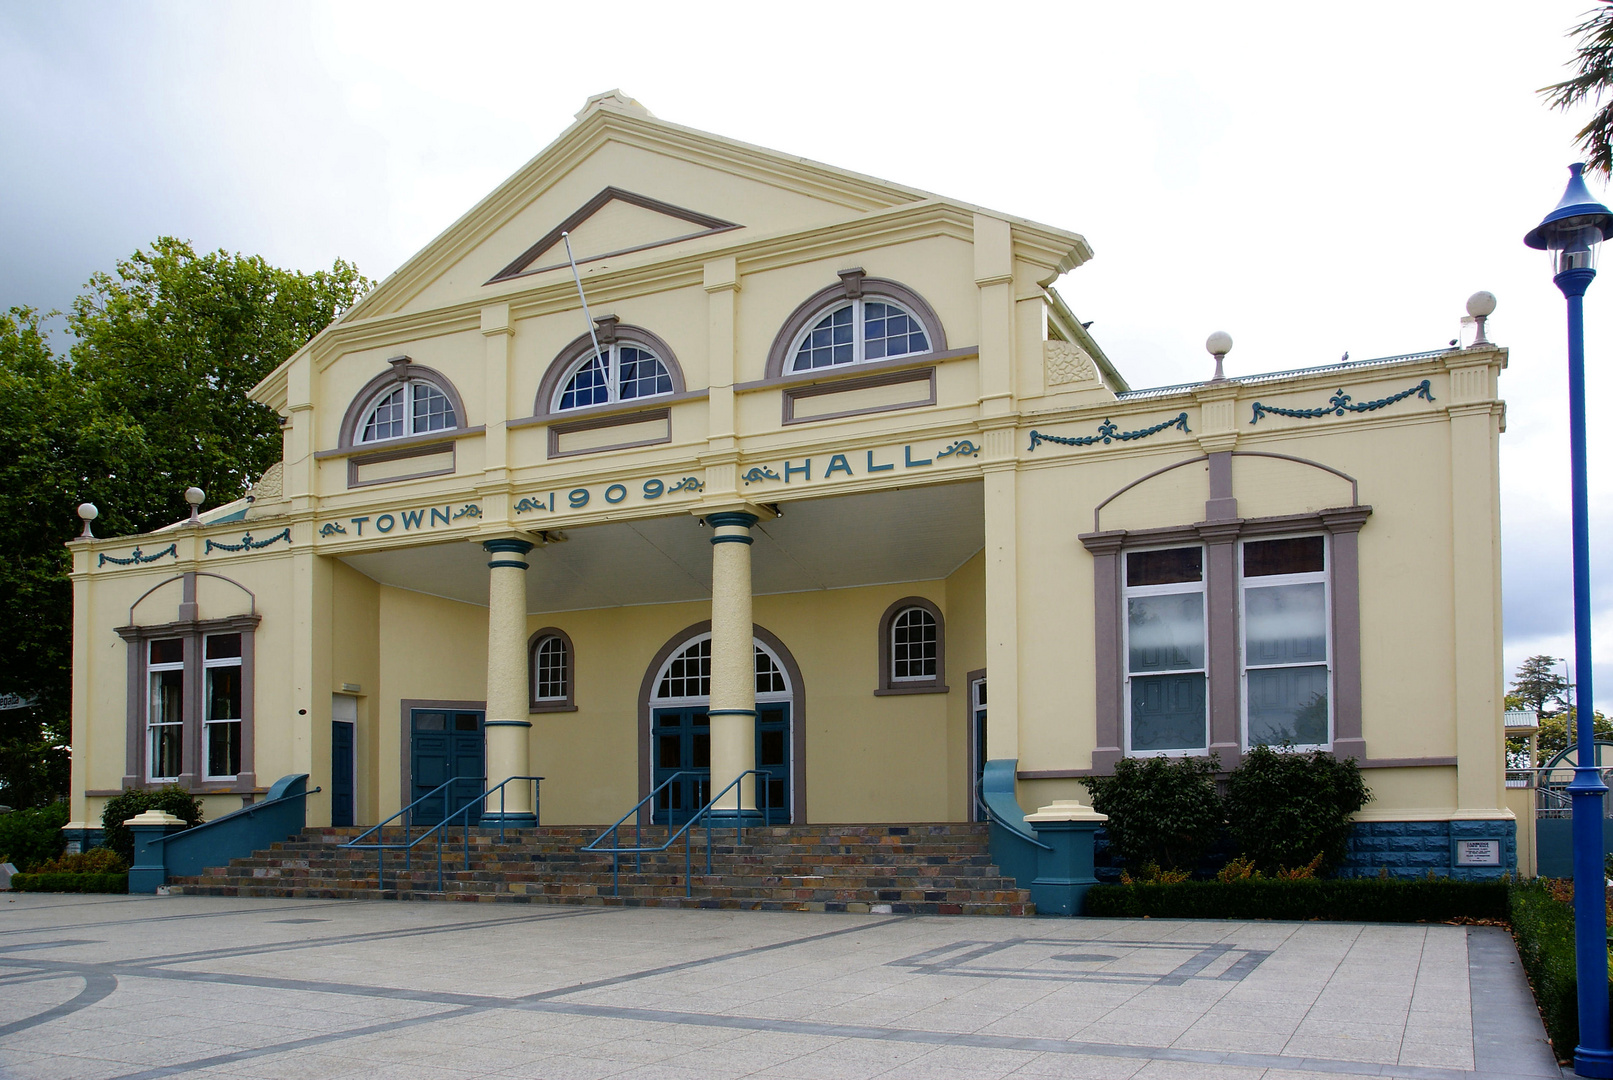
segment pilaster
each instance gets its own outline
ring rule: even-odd
[[[709,422],[708,437],[712,450],[733,449],[737,428],[733,387],[737,372],[736,333],[737,294],[740,288],[737,260],[732,256],[709,261],[704,267],[703,285],[708,297],[708,351],[709,389],[708,410]]]
[[[1000,416],[1013,412],[1015,391],[1014,366],[1015,305],[1013,293],[1013,258],[1011,225],[1005,220],[978,212],[974,217],[974,271],[979,300],[979,370],[981,413],[985,416]]]
[[[489,482],[500,482],[506,479],[509,459],[507,424],[509,413],[510,360],[513,347],[514,330],[508,302],[484,306],[481,311],[481,329],[485,344],[485,373],[484,422],[487,430],[484,439],[484,479]],[[467,426],[472,422],[469,417],[460,417],[460,423]]]

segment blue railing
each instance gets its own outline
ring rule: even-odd
[[[641,809],[682,777],[706,778],[709,774],[704,771],[682,771],[672,774],[611,826],[579,850],[612,855],[613,895],[619,895],[619,877],[620,857],[625,854],[635,855],[635,872],[642,872],[642,855],[666,852],[682,836],[685,840],[686,870],[685,874],[686,896],[692,896],[692,828],[714,812],[725,813],[732,812],[736,845],[742,841],[743,823],[741,812],[717,808],[716,803],[725,795],[739,786],[746,777],[755,776],[758,780],[756,789],[766,793],[771,771],[754,769],[743,772],[694,813],[677,831],[670,834],[664,843],[657,845],[643,845],[641,823],[635,819],[635,845],[625,846],[620,845],[618,830],[630,817],[636,817]],[[710,876],[713,826],[708,819],[705,824],[706,836],[706,874]],[[770,812],[764,797],[761,812],[764,827],[771,825]],[[599,846],[608,835],[611,839],[611,847]]]
[[[306,823],[306,797],[323,789],[307,789],[308,774],[291,774],[276,781],[262,801],[177,833],[150,839],[149,844],[161,846],[165,877],[202,875],[208,867],[223,865],[301,833]]]
[[[1005,875],[1014,878],[1018,887],[1028,889],[1037,876],[1041,851],[1052,852],[1052,847],[1037,837],[1035,831],[1027,826],[1016,796],[1017,759],[993,759],[985,764],[977,789],[977,797],[986,811],[989,822],[989,845],[993,861]]]
[[[457,818],[462,818],[465,865],[469,868],[469,812],[480,804],[487,813],[487,802],[496,791],[499,795],[499,843],[505,842],[506,787],[516,781],[532,783],[531,802],[534,820],[538,820],[540,776],[511,776],[491,789],[486,789],[419,835],[411,837],[412,821],[411,811],[422,803],[444,792],[450,785],[468,782],[485,782],[486,777],[456,777],[425,794],[381,823],[372,827],[342,846],[349,849],[377,851],[378,888],[385,890],[384,861],[386,852],[400,850],[404,853],[404,873],[412,870],[412,848],[436,835],[437,839],[437,891],[443,891],[443,857],[446,828]],[[400,817],[404,819],[404,836],[402,842],[386,843],[382,829]],[[373,834],[377,837],[375,843],[362,843]]]

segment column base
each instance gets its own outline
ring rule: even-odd
[[[760,810],[753,809],[713,808],[706,816],[703,824],[711,828],[750,828],[761,827],[766,823]]]
[[[538,822],[536,814],[532,812],[485,812],[481,814],[478,827],[483,828],[537,828]]]
[[[1577,1047],[1574,1054],[1574,1071],[1576,1076],[1602,1078],[1613,1078],[1613,1053],[1605,1049],[1592,1049]]]

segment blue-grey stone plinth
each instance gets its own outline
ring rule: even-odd
[[[1076,801],[1058,801],[1025,817],[1025,822],[1035,829],[1038,840],[1046,846],[1037,850],[1037,874],[1029,889],[1039,915],[1074,916],[1080,914],[1086,893],[1097,882],[1094,863],[1095,834],[1106,824],[1107,817]]]
[[[134,861],[128,877],[128,892],[132,894],[143,893],[153,894],[167,881],[164,861],[164,845],[158,841],[172,833],[189,827],[183,819],[160,810],[148,810],[124,823],[134,836]]]

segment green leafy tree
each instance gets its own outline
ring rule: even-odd
[[[0,711],[0,804],[22,807],[42,804],[67,793],[72,622],[69,552],[62,545],[77,533],[74,504],[93,501],[102,512],[95,529],[100,536],[143,532],[185,517],[184,487],[202,486],[214,505],[237,498],[281,453],[279,422],[273,411],[245,399],[245,392],[361,296],[372,284],[340,259],[328,271],[306,274],[274,268],[258,257],[217,253],[198,255],[187,242],[165,237],[117,265],[115,274],[96,273],[74,305],[67,324],[75,339],[70,356],[55,354],[41,329],[42,314],[23,307],[0,313],[0,692],[35,702],[30,708]]]
[[[1560,712],[1542,718],[1537,736],[1537,766],[1543,766],[1554,757],[1576,741],[1576,710],[1572,706]],[[1613,722],[1597,710],[1593,715],[1594,738],[1599,741],[1613,741]]]
[[[213,505],[237,499],[281,454],[279,417],[271,409],[246,399],[246,392],[365,293],[372,284],[350,264],[338,259],[330,270],[307,274],[274,268],[260,257],[215,253],[198,255],[187,242],[165,236],[117,265],[116,274],[96,273],[73,305],[68,322],[76,341],[71,354],[76,375],[141,423],[147,447],[139,472],[130,478],[135,502],[129,509],[141,532],[186,517],[185,487],[202,486]]]
[[[1527,708],[1540,717],[1563,707],[1569,687],[1568,679],[1557,670],[1562,659],[1543,654],[1529,657],[1520,664],[1507,699],[1507,707],[1512,708],[1514,701],[1519,708]]]
[[[1304,867],[1320,854],[1323,873],[1335,867],[1343,860],[1354,814],[1372,798],[1354,758],[1341,761],[1324,752],[1303,752],[1259,746],[1252,748],[1228,778],[1226,806],[1229,831],[1240,854],[1253,859],[1257,868],[1267,872]]]
[[[1613,100],[1603,105],[1603,98],[1613,86],[1613,5],[1604,2],[1587,14],[1583,21],[1569,31],[1578,39],[1575,57],[1570,63],[1576,74],[1566,80],[1541,89],[1551,108],[1567,111],[1588,99],[1597,109],[1577,135],[1577,143],[1586,153],[1588,167],[1605,175],[1613,174]]]
[[[1194,871],[1216,842],[1225,816],[1215,782],[1217,759],[1211,758],[1128,758],[1117,762],[1113,776],[1085,779],[1096,810],[1109,816],[1105,829],[1112,848],[1129,868],[1139,869],[1150,864],[1169,870]]]

